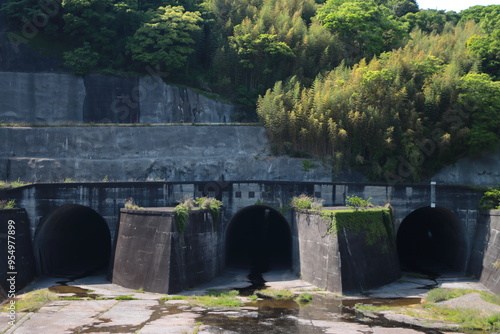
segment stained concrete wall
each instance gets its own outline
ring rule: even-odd
[[[193,90],[184,88],[167,85],[157,76],[140,77],[138,90],[140,106],[140,122],[145,123],[208,123],[223,123],[230,122],[232,118],[232,114],[236,109],[233,105],[227,104],[197,93]],[[132,91],[132,98],[137,94]]]
[[[0,301],[10,293],[10,284],[8,278],[14,277],[15,291],[19,291],[32,281],[35,275],[35,264],[28,216],[25,209],[14,209],[10,210],[0,210]],[[15,237],[11,241],[11,249],[9,249],[8,235]],[[12,255],[14,263],[12,263],[13,267],[10,267],[8,260]]]
[[[471,258],[470,268],[470,272],[480,279],[480,282],[496,294],[500,294],[500,210],[492,210],[490,211],[484,211],[480,212],[475,235],[474,246]]]
[[[395,243],[388,234],[384,240],[385,248],[379,243],[368,246],[364,232],[357,233],[345,228],[335,233],[328,233],[329,222],[316,213],[296,212],[295,218],[300,256],[300,272],[302,279],[328,291],[345,294],[353,292],[361,292],[393,282],[401,276]]]
[[[432,180],[441,183],[453,185],[491,186],[497,186],[500,178],[500,146],[494,151],[485,151],[472,156],[459,159],[455,164],[445,167],[433,176]]]
[[[58,123],[73,122],[78,123],[83,121],[83,106],[85,98],[85,89],[83,81],[80,77],[69,75],[50,73],[22,73],[0,72],[0,120],[12,122],[43,123],[49,123],[53,124]]]
[[[237,211],[258,202],[278,208],[286,206],[294,195],[308,194],[325,200],[325,206],[344,206],[346,197],[352,195],[364,198],[373,197],[372,204],[383,205],[390,203],[393,210],[393,221],[396,231],[404,218],[413,211],[430,205],[430,187],[426,185],[398,185],[394,186],[367,184],[285,181],[215,181],[173,182],[119,182],[55,183],[36,184],[9,190],[0,190],[0,198],[7,198],[16,200],[17,205],[26,209],[31,220],[33,236],[41,221],[57,208],[67,204],[76,204],[86,206],[98,212],[108,223],[112,236],[114,236],[120,213],[119,209],[128,198],[132,198],[141,206],[159,207],[174,205],[186,196],[197,197],[206,196],[215,197],[224,202],[226,220],[230,220]],[[436,200],[437,206],[448,209],[455,214],[463,227],[469,253],[472,248],[477,219],[477,206],[482,193],[466,187],[443,186],[436,189]],[[285,218],[290,222],[292,217],[286,213]]]
[[[82,77],[70,74],[38,72],[0,72],[0,121],[34,124],[87,123],[218,123],[231,122],[231,114],[237,109],[233,106],[200,94],[191,89],[168,85],[158,76],[153,75],[142,77],[122,77],[91,74]]]
[[[293,259],[294,268],[292,269],[298,274],[300,274],[302,279],[322,289],[333,292],[342,293],[341,261],[337,239],[337,235],[327,233],[328,229],[328,223],[323,219],[317,215],[302,213],[295,213],[294,222],[296,233],[293,233],[293,244],[298,247],[299,253],[298,258]]]
[[[218,237],[219,233],[217,230],[218,224],[214,224],[208,211],[195,211],[191,213],[185,231],[179,230],[172,208],[155,209],[151,208],[143,210],[121,210],[119,233],[117,239],[112,278],[113,283],[129,288],[161,293],[173,293],[190,288],[215,278],[221,271],[224,265],[222,238]]]
[[[327,168],[319,167],[304,172],[302,160],[282,157],[272,158],[261,156],[267,150],[268,140],[263,128],[254,126],[176,126],[123,127],[118,126],[104,127],[70,127],[0,128],[0,180],[22,180],[32,182],[44,182],[63,181],[67,178],[79,181],[98,181],[106,177],[110,180],[121,181],[156,179],[172,181],[222,180],[303,180],[330,181],[331,173]]]

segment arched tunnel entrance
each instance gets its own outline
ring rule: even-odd
[[[40,274],[59,277],[77,277],[97,271],[106,267],[109,262],[111,251],[111,237],[109,229],[104,219],[96,212],[88,207],[77,205],[65,205],[52,212],[40,225],[35,235],[34,249]]]
[[[403,220],[399,228],[397,235],[397,247],[401,265],[403,270],[417,271],[422,271],[430,273],[440,273],[454,271],[463,271],[465,268],[465,237],[463,229],[457,216],[447,209],[440,207],[434,208],[428,207],[424,207],[414,211]]]
[[[228,267],[248,268],[258,272],[264,272],[273,269],[287,269],[291,267],[292,263],[292,238],[290,228],[286,220],[279,212],[272,208],[266,206],[256,205],[244,208],[235,214],[229,223],[226,234],[226,263]]]

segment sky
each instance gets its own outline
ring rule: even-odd
[[[500,5],[500,0],[417,0],[420,9],[430,9],[447,10],[452,10],[457,12],[461,12],[460,11],[476,5],[483,5],[483,6],[495,4],[496,5]]]

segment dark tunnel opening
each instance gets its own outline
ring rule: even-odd
[[[229,224],[226,235],[226,263],[228,267],[244,268],[248,268],[255,272],[264,272],[276,269],[287,269],[291,268],[292,262],[292,240],[290,228],[285,218],[277,211],[269,207],[256,205],[245,208],[234,215]]]
[[[90,208],[78,205],[65,205],[52,212],[40,225],[35,236],[35,254],[40,274],[58,277],[82,277],[108,267],[111,251],[111,237],[109,229],[104,219],[96,212]]]
[[[438,208],[425,207],[416,210],[407,216],[402,222],[397,234],[397,247],[401,266],[403,270],[431,273],[437,274],[450,271],[459,272],[463,271],[465,266],[465,239],[464,232],[457,217],[450,211],[444,208]]]

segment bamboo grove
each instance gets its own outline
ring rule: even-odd
[[[311,85],[306,85],[297,77],[278,82],[258,100],[257,111],[272,139],[276,153],[294,154],[298,156],[311,155],[332,163],[333,169],[337,171],[353,168],[361,171],[373,180],[389,182],[413,182],[435,173],[437,169],[453,162],[461,156],[473,154],[486,149],[496,149],[500,136],[500,83],[492,79],[496,76],[482,72],[483,60],[470,49],[475,40],[487,38],[480,24],[473,21],[463,21],[457,24],[446,23],[442,32],[425,32],[417,28],[410,35],[407,43],[404,47],[380,54],[368,60],[364,59],[352,66],[342,64],[334,69],[319,74]]]

